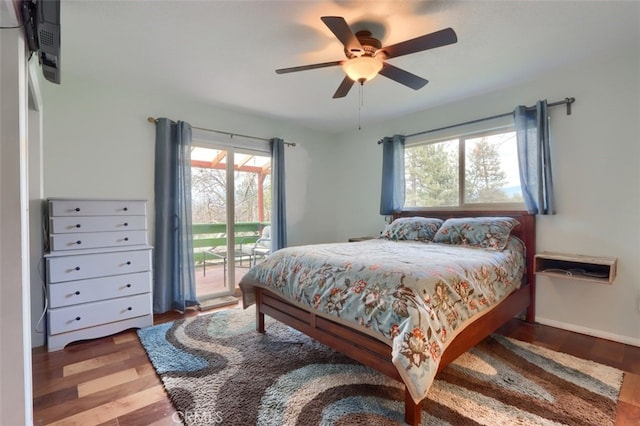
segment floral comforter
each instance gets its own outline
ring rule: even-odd
[[[524,244],[518,239],[511,236],[507,247],[501,252],[452,245],[380,239],[350,243],[321,244],[286,248],[273,253],[247,273],[240,282],[245,308],[255,303],[254,286],[263,287],[280,294],[298,305],[310,308],[318,314],[360,330],[390,344],[392,348],[392,360],[416,402],[423,399],[432,383],[443,351],[455,335],[475,319],[519,287],[525,270]]]

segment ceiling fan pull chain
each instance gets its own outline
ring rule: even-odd
[[[361,83],[359,87],[359,96],[358,115],[358,130],[361,131],[361,112],[363,104],[363,84]]]

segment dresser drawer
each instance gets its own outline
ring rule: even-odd
[[[136,317],[151,314],[151,294],[143,294],[134,296],[89,303],[54,309],[49,309],[48,314],[49,334],[57,334],[108,323]]]
[[[141,200],[49,200],[49,216],[99,216],[120,215],[124,216],[129,215],[146,215],[146,202]]]
[[[51,234],[71,233],[102,232],[132,230],[146,230],[146,216],[90,216],[88,217],[54,217],[50,219],[50,230]]]
[[[73,305],[77,304],[140,294],[151,292],[151,271],[132,274],[122,275],[56,283],[48,286],[50,307],[54,308]]]
[[[47,271],[48,283],[55,283],[59,282],[125,274],[148,271],[151,271],[151,249],[146,248],[143,250],[136,250],[65,256],[57,256],[47,258]]]
[[[124,247],[147,244],[147,234],[145,230],[129,231],[108,232],[86,233],[62,234],[51,235],[50,242],[52,251],[59,251],[100,248],[117,247]]]

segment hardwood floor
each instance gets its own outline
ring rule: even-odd
[[[110,337],[72,344],[63,350],[49,353],[43,348],[33,349],[34,421],[36,425],[107,425],[112,426],[135,425],[171,425],[180,424],[179,417],[167,396],[134,331],[127,331]],[[514,319],[497,331],[501,334],[618,368],[626,372],[618,404],[616,425],[640,425],[640,348],[600,339],[541,325],[531,326]],[[180,314],[172,313],[156,316],[155,323],[161,323],[183,318]],[[199,315],[194,310],[184,316]]]

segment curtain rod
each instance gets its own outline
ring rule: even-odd
[[[193,126],[191,128],[204,131],[222,134],[230,136],[232,138],[236,136],[242,137],[250,139],[265,141],[269,142],[271,139],[265,138],[252,136],[218,130],[209,129]],[[157,119],[153,117],[147,117],[147,121],[153,124],[157,123]],[[289,146],[295,147],[297,143],[287,142],[285,141],[284,143]],[[175,124],[175,121],[171,120],[171,122]]]
[[[428,130],[406,135],[405,138],[408,138],[422,135],[434,132],[476,123],[504,117],[509,116],[513,114],[513,112],[509,112],[487,117],[481,118],[461,123]],[[563,100],[551,103],[548,103],[547,107],[552,107],[560,105],[566,105],[566,109],[567,115],[571,115],[571,105],[576,99],[572,97],[568,97]],[[527,110],[535,109],[535,105],[534,107],[527,107]],[[384,141],[382,139],[377,142],[380,144]]]

